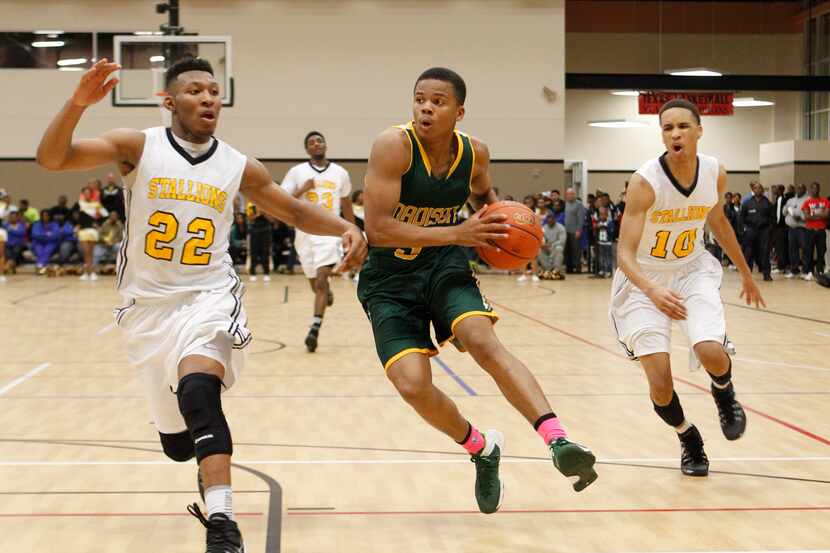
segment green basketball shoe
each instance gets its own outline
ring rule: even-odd
[[[481,512],[487,514],[494,513],[500,508],[504,493],[504,486],[499,477],[499,468],[500,458],[504,445],[504,435],[496,430],[489,430],[484,433],[486,447],[481,453],[471,456],[471,460],[476,466],[475,496]],[[490,449],[488,455],[483,455],[484,451]]]
[[[577,480],[573,484],[573,489],[578,492],[583,490],[597,479],[598,475],[593,468],[596,461],[594,454],[588,449],[581,445],[564,438],[560,438],[549,444],[554,466],[564,475],[570,478],[576,476]]]

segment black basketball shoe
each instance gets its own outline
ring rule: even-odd
[[[207,520],[197,504],[188,505],[187,510],[203,524],[207,530],[206,533],[206,548],[205,553],[244,553],[245,550],[240,531],[236,522],[229,519],[223,514],[219,513],[213,515]]]
[[[708,476],[709,462],[703,447],[704,443],[698,429],[693,425],[683,433],[678,434],[681,444],[681,471],[685,474],[691,476]]]
[[[725,437],[729,440],[736,440],[742,436],[746,427],[746,415],[740,403],[735,398],[734,385],[730,382],[726,388],[720,389],[712,385],[711,389],[719,415],[721,429]]]
[[[319,326],[312,325],[306,337],[304,342],[308,352],[312,353],[316,351],[318,343]]]

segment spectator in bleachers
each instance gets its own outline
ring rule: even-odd
[[[49,209],[51,215],[53,220],[57,221],[58,215],[61,215],[63,218],[63,222],[69,221],[71,210],[68,206],[67,196],[63,195],[60,195],[57,201],[57,205],[56,205]]]
[[[95,199],[95,192],[90,186],[84,186],[81,190],[81,195],[72,214],[76,224],[76,235],[78,239],[78,247],[84,259],[84,266],[80,280],[98,280],[98,274],[94,270],[92,254],[98,241],[98,231],[96,224],[104,216],[105,210],[99,201]]]
[[[8,235],[6,230],[2,223],[2,219],[0,219],[0,283],[6,282],[6,278],[5,274],[6,270],[5,249]]]
[[[612,273],[613,259],[613,243],[616,231],[613,219],[610,218],[609,208],[604,206],[598,207],[596,227],[596,237],[598,264],[598,270],[595,276],[602,278],[606,278],[611,277]]]
[[[577,199],[576,193],[573,188],[568,188],[565,193],[566,204],[565,207],[565,221],[564,225],[566,229],[567,239],[565,255],[566,271],[568,274],[573,273],[581,273],[581,253],[580,242],[586,214],[585,206]]]
[[[262,266],[264,274],[263,281],[267,282],[271,280],[270,275],[270,256],[272,236],[272,227],[271,223],[263,212],[259,212],[254,204],[250,203],[248,207],[249,224],[248,228],[250,249],[250,272],[249,280],[253,282],[257,280],[256,271],[258,265]]]
[[[101,226],[99,233],[99,238],[93,249],[93,266],[100,268],[105,263],[115,263],[119,248],[124,237],[124,226],[119,217],[118,211],[109,211],[109,216]]]
[[[580,244],[582,251],[586,257],[588,272],[598,274],[597,265],[595,225],[597,218],[597,214],[596,195],[589,193],[587,196],[587,206],[582,235],[582,239]]]
[[[273,260],[275,270],[282,273],[293,274],[296,261],[296,252],[294,248],[294,241],[295,233],[294,228],[281,221],[277,220],[274,225],[273,236]],[[357,204],[353,204],[356,222],[358,219],[358,215]]]
[[[8,213],[13,207],[16,208],[11,202],[11,198],[5,189],[0,189],[0,223],[6,218]]]
[[[120,221],[125,221],[125,207],[123,189],[119,186],[115,174],[109,173],[106,178],[107,182],[105,187],[101,192],[101,203],[108,212],[116,212]]]
[[[244,213],[240,212],[235,212],[234,219],[231,229],[229,244],[229,250],[234,266],[244,266],[247,262],[247,243],[248,235],[246,218]]]
[[[79,196],[79,201],[84,200],[86,201],[101,202],[101,180],[93,178],[88,180],[87,185],[82,188],[82,192]]]
[[[774,188],[773,210],[774,208],[773,223],[773,236],[771,241],[776,261],[776,265],[772,272],[775,273],[781,273],[786,271],[790,264],[789,259],[788,234],[789,228],[786,223],[786,204],[788,200],[784,185],[779,185]]]
[[[759,183],[754,183],[753,192],[753,197],[741,204],[741,218],[744,234],[743,253],[751,270],[753,264],[757,265],[762,274],[765,281],[772,281],[770,266],[769,247],[770,230],[774,215],[774,209],[772,204],[764,194],[764,187]]]
[[[356,190],[352,192],[352,203],[353,211],[355,219],[355,224],[362,230],[364,230],[364,215],[363,194],[363,190]]]
[[[565,204],[564,200],[561,199],[554,201],[552,209],[553,214],[557,222],[558,223],[564,226],[565,220]]]
[[[824,274],[826,247],[826,231],[828,219],[830,215],[830,203],[827,199],[820,196],[820,186],[819,182],[812,182],[809,188],[809,197],[803,202],[802,209],[806,222],[806,249],[805,280],[812,280],[814,269],[816,274]],[[815,252],[815,261],[812,257]]]
[[[550,191],[550,197],[552,204],[554,204],[561,200],[561,194],[559,190],[555,189]]]
[[[563,280],[565,268],[564,263],[564,253],[567,237],[565,228],[562,224],[558,223],[554,215],[551,214],[545,217],[543,227],[544,241],[537,260],[543,279],[558,280]]]
[[[27,249],[27,225],[20,215],[18,208],[11,208],[8,214],[5,229],[7,234],[6,247],[6,268],[12,272],[16,272],[16,268],[23,260],[23,254]]]
[[[760,182],[754,180],[749,182],[749,187],[750,193],[746,196],[741,199],[740,193],[738,194],[739,198],[740,206],[741,207],[751,200],[755,193],[756,186],[761,186]]]
[[[54,213],[54,218],[59,227],[59,232],[60,240],[58,248],[58,261],[60,265],[64,265],[70,262],[77,251],[77,241],[75,228],[71,220],[71,210],[68,217],[64,217],[61,212]]]
[[[28,199],[20,199],[19,211],[22,217],[30,226],[39,220],[39,214],[38,210],[30,205]]]
[[[49,210],[44,209],[40,214],[40,220],[35,222],[31,228],[31,240],[32,248],[35,258],[38,274],[44,274],[52,256],[56,251],[60,242],[60,229],[57,223],[52,220]]]
[[[807,199],[806,188],[805,184],[800,184],[795,187],[795,195],[786,202],[785,209],[785,221],[789,229],[788,236],[789,255],[790,265],[784,278],[790,279],[798,276],[805,269],[806,265],[805,245],[806,241],[806,222],[803,212],[801,208]]]

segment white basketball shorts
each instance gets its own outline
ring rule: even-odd
[[[331,265],[335,265],[341,261],[342,255],[341,239],[337,237],[306,237],[300,244],[296,244],[298,256],[304,273],[307,278],[315,278],[319,268]]]
[[[687,312],[687,320],[677,321],[692,346],[705,341],[715,341],[723,344],[726,340],[724,309],[720,294],[720,289],[723,273],[721,265],[712,255],[705,253],[695,260],[676,269],[656,271],[650,270],[645,271],[648,279],[682,295]],[[642,356],[662,352],[671,353],[671,339],[672,319],[661,312],[643,292],[632,284],[621,270],[617,269],[613,281],[609,315],[612,328],[620,345],[630,359],[635,360]]]
[[[159,432],[169,434],[186,431],[186,424],[179,411],[176,391],[178,384],[178,365],[188,355],[202,355],[214,359],[225,367],[223,391],[229,389],[235,382],[244,366],[244,349],[251,340],[251,332],[246,328],[247,318],[242,302],[243,285],[236,276],[232,288],[179,295],[169,301],[132,301],[115,311],[116,324],[123,330],[130,363],[140,369],[152,418]]]

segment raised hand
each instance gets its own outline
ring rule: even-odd
[[[72,97],[72,104],[79,107],[86,107],[94,104],[98,102],[108,95],[115,85],[119,82],[119,78],[114,78],[107,80],[111,74],[122,67],[115,63],[110,63],[105,57],[97,62],[87,71],[83,75]]]
[[[456,227],[456,237],[453,243],[464,246],[492,246],[491,242],[506,238],[510,226],[502,223],[507,219],[507,214],[486,214],[486,205],[466,221]]]

